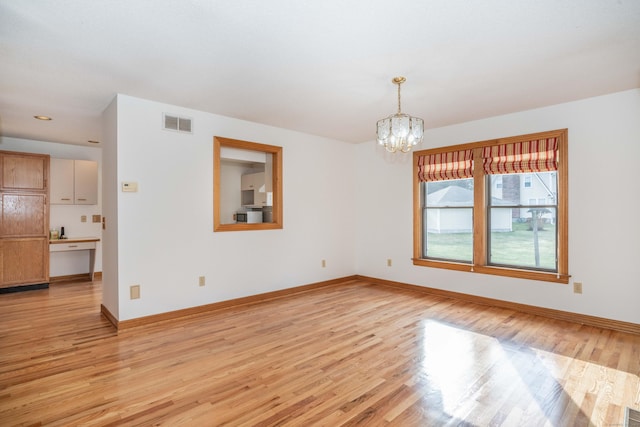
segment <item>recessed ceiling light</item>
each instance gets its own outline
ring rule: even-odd
[[[88,143],[95,144],[99,144],[100,142],[96,140],[88,140]]]
[[[34,118],[39,120],[46,121],[51,121],[52,119],[51,117],[42,115],[35,115]]]

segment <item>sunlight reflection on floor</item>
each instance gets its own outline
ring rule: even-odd
[[[501,425],[562,425],[562,419],[575,417],[599,425],[612,404],[633,406],[635,402],[623,402],[621,391],[626,381],[635,381],[631,386],[640,390],[637,376],[584,361],[546,351],[535,349],[508,340],[502,341],[492,337],[457,328],[441,322],[427,320],[422,323],[420,385],[430,397],[429,403],[439,402],[443,412],[454,418],[478,425],[486,425],[495,421],[497,412],[501,418]],[[588,394],[606,396],[594,402],[594,410],[588,415],[582,414],[580,408]],[[568,388],[573,391],[573,396],[567,393],[563,384],[557,380],[568,372],[570,379],[563,382],[576,382]],[[493,414],[491,419],[484,418],[483,414]],[[519,402],[517,408],[510,402]]]

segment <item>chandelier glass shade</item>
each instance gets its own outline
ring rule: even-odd
[[[377,141],[381,145],[388,151],[394,153],[399,151],[405,153],[409,151],[423,140],[424,128],[424,123],[422,119],[410,116],[401,112],[401,103],[400,86],[407,80],[403,77],[396,77],[391,81],[398,86],[398,109],[397,113],[380,120],[377,123]]]

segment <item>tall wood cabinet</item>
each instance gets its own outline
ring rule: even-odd
[[[44,155],[0,151],[0,288],[22,285],[49,283],[49,240],[48,236],[49,222],[49,190],[48,186],[49,176],[49,155]]]

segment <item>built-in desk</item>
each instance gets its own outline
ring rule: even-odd
[[[89,270],[90,280],[94,281],[95,262],[96,242],[100,241],[100,239],[95,237],[84,237],[80,238],[75,238],[52,240],[49,241],[50,245],[50,252],[60,252],[69,251],[88,250],[89,252]]]

